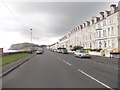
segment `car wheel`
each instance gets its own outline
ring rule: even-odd
[[[88,58],[91,59],[91,57]]]
[[[75,57],[77,58],[79,56],[76,55]]]
[[[79,57],[80,58],[82,58],[80,54]]]

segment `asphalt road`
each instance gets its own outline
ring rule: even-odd
[[[85,59],[77,58],[72,54],[62,54],[45,50],[45,52],[44,53],[40,55],[36,55],[33,57],[28,61],[7,75],[2,78],[3,83],[2,84],[3,88],[108,88],[112,90],[113,90],[116,88],[118,88],[118,59],[108,58],[98,57],[94,56],[93,55],[91,59]]]

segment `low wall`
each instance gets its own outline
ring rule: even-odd
[[[68,51],[68,53],[74,53],[76,51]]]
[[[101,56],[101,53],[100,52],[90,51],[89,50],[89,54],[94,55]]]
[[[113,58],[120,58],[120,53],[110,53],[110,57]]]
[[[3,48],[0,48],[0,57],[3,53]]]
[[[22,51],[18,52],[11,52],[3,53],[2,56],[10,55],[13,54],[24,53],[30,53],[32,52],[25,51]]]

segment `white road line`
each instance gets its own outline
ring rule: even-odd
[[[109,90],[114,90],[114,89],[107,85],[96,79],[83,71],[79,69],[77,70],[82,73],[93,80],[97,82],[105,87],[111,89]]]
[[[61,60],[63,60],[59,57],[56,57]]]
[[[71,66],[72,65],[64,60],[62,61]]]
[[[115,67],[114,67],[112,68],[119,69]]]
[[[110,67],[115,69],[119,69],[117,67],[113,67],[109,65],[100,63],[95,61],[93,63],[106,66],[106,67]],[[89,59],[88,61],[90,61]],[[84,61],[85,61],[85,60],[84,59]],[[86,61],[87,61],[87,60],[86,59]]]
[[[102,63],[98,63],[100,65],[104,65]]]
[[[106,65],[108,67],[112,67],[110,65]]]
[[[57,56],[58,59],[62,60],[62,61],[70,66],[72,65],[63,59]]]
[[[98,62],[93,62],[96,63]]]

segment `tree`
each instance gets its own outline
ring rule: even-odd
[[[79,49],[83,49],[83,47],[81,46],[74,46],[72,50],[75,51]]]

